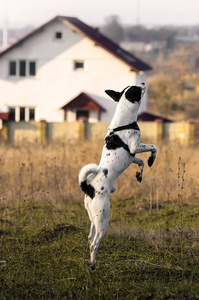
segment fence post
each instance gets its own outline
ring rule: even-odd
[[[194,145],[195,141],[195,121],[194,119],[190,119],[186,121],[185,136],[185,144],[188,145]]]
[[[9,138],[8,133],[8,127],[7,123],[2,121],[2,128],[0,130],[0,141],[6,141],[7,142]]]
[[[180,146],[183,146],[185,143],[185,122],[183,121],[179,123],[178,124],[177,137],[179,140]]]
[[[46,121],[40,121],[39,126],[40,134],[40,138],[39,143],[44,144],[46,143],[47,136],[47,132],[46,128],[47,126]]]
[[[163,120],[161,119],[156,119],[155,122],[155,142],[162,142],[163,138]]]
[[[86,133],[85,132],[86,128],[85,130],[86,127],[84,122],[77,122],[77,135],[79,140],[84,140],[85,139],[85,135]]]

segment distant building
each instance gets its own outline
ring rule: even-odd
[[[78,19],[73,17],[68,17],[58,16],[30,33],[0,53],[0,118],[4,120],[21,121],[41,120],[59,122],[66,120],[71,121],[84,119],[89,122],[106,121],[110,121],[113,115],[115,103],[104,93],[104,89],[112,89],[120,91],[125,87],[147,81],[148,72],[151,71],[151,67],[133,55],[124,50],[103,35],[95,28],[89,26]],[[147,92],[144,97],[140,108],[140,112],[147,111]]]
[[[148,33],[144,34],[141,34],[137,36],[136,36],[130,40],[124,40],[121,44],[120,43],[121,47],[130,52],[148,52],[153,50],[153,36]]]
[[[175,40],[177,44],[181,44],[188,43],[188,44],[193,43],[199,43],[199,35],[195,35],[191,36],[187,35],[176,35]]]

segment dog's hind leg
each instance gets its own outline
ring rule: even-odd
[[[93,221],[92,219],[91,224],[89,235],[88,238],[90,249],[91,247],[91,245],[94,239],[96,231],[94,220]]]
[[[92,243],[90,248],[91,252],[90,254],[91,256],[91,269],[93,270],[95,269],[96,255],[99,245],[105,233],[108,226],[109,222],[107,222],[107,226],[106,227],[102,227],[104,228],[99,232],[96,230],[95,238],[94,239]]]
[[[85,197],[84,201],[85,207],[87,211],[89,218],[91,222],[90,232],[88,238],[89,244],[91,247],[91,244],[94,238],[95,234],[95,226],[93,220],[93,216],[91,211],[90,206],[92,202],[92,200],[89,196],[85,195]]]
[[[144,161],[142,159],[135,157],[134,156],[132,163],[133,163],[137,164],[139,168],[137,172],[136,173],[136,177],[139,182],[143,181],[142,180],[142,178],[144,167]]]
[[[104,208],[101,209],[98,215],[96,215],[93,221],[94,221],[95,230],[96,230],[94,239],[93,239],[90,250],[91,250],[90,254],[91,258],[91,269],[93,270],[95,269],[96,255],[99,245],[107,229],[109,223],[110,217],[110,202],[109,205]]]
[[[135,153],[151,152],[151,154],[148,160],[148,164],[150,168],[151,167],[156,157],[157,151],[157,147],[155,145],[149,144],[144,144],[140,143],[136,148]]]

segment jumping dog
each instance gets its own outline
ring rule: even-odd
[[[138,86],[128,86],[121,92],[110,90],[105,91],[114,101],[118,102],[115,113],[107,132],[105,139],[105,144],[103,148],[101,160],[99,165],[93,164],[87,164],[80,170],[79,177],[79,184],[82,190],[85,194],[84,203],[88,213],[91,223],[90,232],[88,238],[90,245],[90,260],[91,268],[95,270],[95,263],[96,253],[99,246],[100,242],[104,235],[108,226],[110,218],[110,194],[115,192],[116,188],[114,185],[115,181],[130,164],[134,163],[138,165],[138,170],[136,173],[136,177],[139,182],[141,182],[144,168],[144,161],[134,155],[144,152],[151,152],[148,162],[149,167],[151,167],[156,157],[157,149],[155,145],[140,143],[140,130],[137,124],[137,116],[142,97],[146,90],[146,85],[142,83]]]

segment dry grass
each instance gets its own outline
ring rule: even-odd
[[[94,273],[87,265],[89,254],[87,239],[90,223],[83,202],[83,196],[78,186],[77,178],[80,168],[85,164],[91,162],[99,163],[103,143],[96,144],[88,143],[75,144],[51,144],[44,146],[15,146],[1,145],[0,154],[0,199],[1,203],[0,214],[0,280],[1,284],[0,293],[1,299],[139,299],[198,299],[199,291],[199,249],[198,244],[199,230],[199,206],[197,201],[199,197],[197,172],[198,168],[198,161],[197,150],[193,148],[180,148],[174,145],[164,146],[159,146],[157,160],[151,169],[146,165],[143,182],[141,184],[135,179],[136,166],[132,166],[121,176],[116,184],[118,190],[112,197],[111,220],[107,233],[101,242],[97,257],[97,267]],[[146,161],[149,155],[139,155]]]
[[[63,203],[67,201],[84,199],[79,187],[77,179],[80,168],[87,163],[99,163],[103,144],[102,142],[96,143],[83,142],[85,143],[51,144],[43,146],[27,145],[17,146],[1,145],[0,154],[0,199],[2,204],[18,201],[46,201],[50,203]],[[198,151],[193,147],[180,147],[177,145],[159,145],[157,158],[152,168],[148,168],[147,161],[149,154],[140,154],[139,157],[144,159],[146,164],[142,183],[137,182],[135,175],[137,169],[137,165],[130,166],[116,182],[117,192],[111,197],[124,199],[132,197],[137,200],[139,209],[139,200],[144,198],[148,201],[149,207],[155,203],[178,200],[178,165],[179,157],[181,157],[182,164],[186,163],[185,169],[184,196],[184,201],[197,201],[199,197],[199,185],[198,168],[199,162]]]

